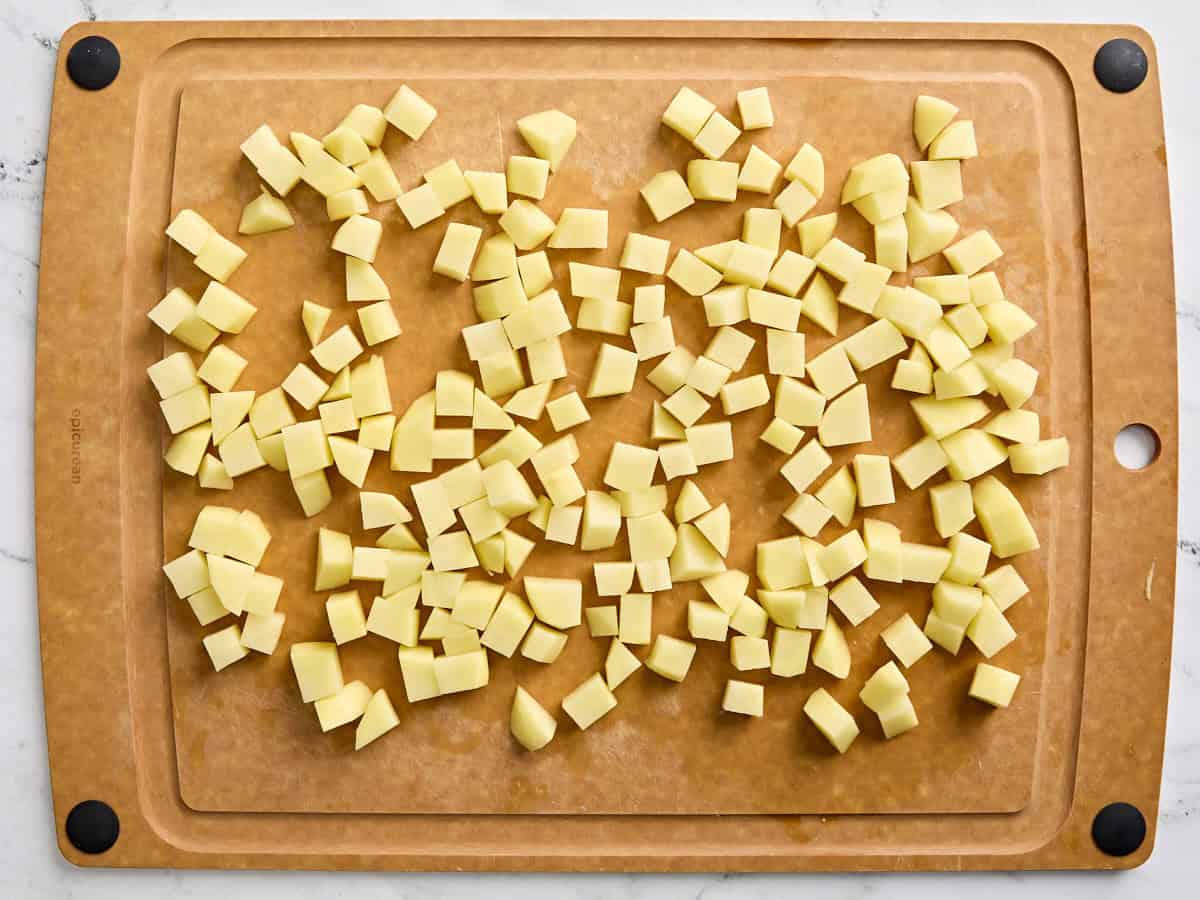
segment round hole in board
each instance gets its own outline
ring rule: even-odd
[[[1119,431],[1114,442],[1114,452],[1118,461],[1124,468],[1134,471],[1145,469],[1158,458],[1161,448],[1160,440],[1156,432],[1148,426],[1138,423],[1125,426]]]

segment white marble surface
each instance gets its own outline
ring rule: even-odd
[[[368,0],[339,3],[299,0],[0,0],[0,385],[0,519],[0,595],[3,599],[4,646],[0,661],[0,894],[8,898],[121,898],[139,896],[289,898],[301,889],[325,898],[470,898],[484,892],[533,898],[650,897],[767,898],[804,892],[823,897],[956,897],[965,890],[987,895],[1018,890],[1027,898],[1178,897],[1195,895],[1195,850],[1200,844],[1200,652],[1194,640],[1200,626],[1200,471],[1188,466],[1200,442],[1200,394],[1189,390],[1181,395],[1182,460],[1175,646],[1157,851],[1145,866],[1125,875],[1041,874],[858,876],[543,876],[319,874],[77,870],[64,862],[54,844],[43,724],[33,556],[32,450],[34,346],[39,225],[51,82],[59,35],[76,20],[97,19],[446,16],[467,18],[540,17],[732,17],[929,20],[970,18],[1021,21],[1137,21],[1157,40],[1163,82],[1174,223],[1181,386],[1200,379],[1200,262],[1191,248],[1200,237],[1200,216],[1195,205],[1200,167],[1200,107],[1193,96],[1200,72],[1195,42],[1200,14],[1185,0],[1058,0],[999,0],[984,5],[955,0],[781,0],[749,4],[703,0],[680,2],[613,0],[603,4],[507,0],[443,0],[432,6]]]

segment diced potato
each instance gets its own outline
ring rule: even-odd
[[[739,172],[737,183],[738,189],[758,193],[769,194],[774,191],[784,167],[769,155],[756,146],[752,146]]]
[[[886,153],[869,159],[852,166],[843,187],[841,198],[843,204],[852,202],[862,197],[908,183],[908,172],[902,160],[894,154]]]
[[[254,131],[240,146],[242,152],[255,168],[259,177],[281,196],[285,196],[299,182],[304,166],[287,148],[282,145],[268,125],[264,124]],[[197,251],[188,246],[191,253]]]
[[[1029,443],[1015,444],[1008,448],[1008,453],[1011,470],[1017,474],[1041,475],[1066,466],[1069,462],[1069,446],[1066,438],[1061,437]]]
[[[243,209],[238,229],[239,234],[255,235],[286,229],[294,225],[294,219],[284,202],[264,189],[258,197],[248,203]]]
[[[507,182],[505,174],[500,172],[466,171],[464,177],[470,187],[472,195],[482,213],[497,215],[502,214],[507,208],[508,204],[507,191]]]
[[[507,192],[539,201],[544,198],[548,182],[549,165],[546,161],[536,157],[520,156],[510,156],[506,168]]]
[[[934,584],[944,576],[951,562],[952,554],[947,548],[916,543],[902,542],[900,546],[901,567],[904,581]]]
[[[858,384],[829,402],[818,427],[818,438],[823,446],[828,447],[871,441],[871,424],[866,385]]]
[[[909,668],[932,649],[932,644],[908,614],[906,613],[881,632],[881,638],[890,651],[894,654],[904,668]]]
[[[517,685],[510,713],[510,731],[514,737],[526,750],[536,751],[547,745],[555,735],[557,724],[553,716],[523,688]]]
[[[695,200],[689,189],[688,184],[679,173],[672,169],[656,174],[641,189],[640,194],[657,222],[662,222],[694,204]]]
[[[1033,528],[1019,502],[1009,489],[994,476],[988,475],[972,485],[972,494],[976,512],[988,541],[997,557],[1003,559],[1022,553],[1038,549],[1039,543]]]
[[[747,316],[751,322],[766,326],[771,330],[777,330],[785,332],[797,332],[802,306],[800,301],[785,295],[752,288],[746,292],[746,306]]]
[[[384,202],[396,199],[402,191],[401,185],[386,155],[380,149],[373,149],[365,161],[356,165],[353,171],[376,202]],[[329,193],[326,198],[327,212],[331,220],[341,219],[354,212],[365,213],[368,209],[365,197],[355,196],[356,186]]]
[[[928,147],[928,159],[933,160],[958,160],[978,157],[978,152],[973,122],[969,120],[960,120],[949,124],[932,140]]]
[[[379,147],[383,141],[388,122],[382,110],[377,107],[364,104],[356,104],[340,123],[341,127],[346,127],[356,132],[369,147]]]
[[[651,651],[645,662],[646,667],[662,677],[675,682],[682,682],[687,674],[695,654],[696,648],[694,644],[661,633],[656,639]]]
[[[483,688],[488,684],[489,672],[486,651],[481,649],[457,655],[436,657],[433,662],[434,673],[439,695],[444,695]]]
[[[948,538],[959,532],[975,518],[970,485],[962,481],[951,481],[931,487],[929,494],[933,519],[936,530],[941,537]]]
[[[679,90],[662,115],[662,122],[689,141],[693,140],[715,110],[715,105],[685,85]]]
[[[308,703],[334,696],[343,689],[344,683],[337,648],[335,643],[315,642],[293,644],[290,649],[290,658],[303,702]]]
[[[367,626],[359,595],[357,590],[332,594],[326,601],[326,612],[335,643],[339,645],[364,637],[367,633]]]
[[[398,726],[399,718],[385,690],[380,688],[373,693],[367,704],[356,728],[355,743],[355,751],[360,750],[384,734]]]
[[[719,112],[714,111],[709,117],[692,141],[693,145],[710,160],[719,160],[729,149],[741,134],[740,130],[731,122]]]
[[[247,255],[245,251],[214,230],[210,233],[193,260],[195,265],[217,282],[222,283],[228,280],[244,261]]]
[[[608,210],[585,209],[568,207],[562,210],[559,220],[547,243],[550,248],[561,249],[605,249],[608,244]]]
[[[577,131],[577,122],[572,117],[556,109],[551,109],[521,117],[517,122],[518,131],[538,156],[548,161],[551,172],[557,170],[576,137]]]
[[[924,151],[952,120],[958,111],[958,107],[944,100],[928,95],[919,95],[915,100],[913,116],[913,135],[920,149]]]
[[[434,272],[461,282],[466,280],[483,231],[478,227],[455,222],[448,225],[433,265]]]
[[[1020,676],[998,667],[985,663],[981,663],[977,666],[967,695],[997,708],[1008,708],[1020,680]]]
[[[687,168],[687,188],[689,195],[696,199],[723,202],[733,202],[737,195],[739,170],[737,164],[712,157],[708,159],[697,159],[689,162]]]
[[[346,288],[347,301],[353,303],[377,301],[390,299],[390,292],[386,284],[371,264],[348,255],[345,260]]]
[[[522,655],[534,661],[548,665],[556,660],[561,653],[567,641],[567,635],[563,632],[547,627],[539,622],[534,622],[521,645]]]
[[[823,352],[805,362],[805,373],[812,382],[818,392],[828,398],[835,398],[856,383],[857,376],[850,362],[843,345],[839,343],[831,346]],[[798,425],[818,424],[807,422],[793,422]]]
[[[437,110],[422,97],[406,85],[402,85],[384,108],[383,113],[388,122],[414,141],[419,140],[437,116]]]
[[[838,752],[844,754],[859,734],[859,729],[852,715],[845,710],[827,691],[822,688],[813,692],[805,704],[804,712],[822,734],[834,747]]]
[[[215,670],[219,671],[247,656],[249,651],[241,644],[241,630],[236,623],[204,637],[202,642]]]

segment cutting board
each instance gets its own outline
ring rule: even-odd
[[[1008,25],[315,22],[82,24],[64,36],[53,105],[39,302],[36,472],[40,623],[55,814],[63,854],[82,865],[397,869],[758,870],[1130,867],[1150,854],[1158,801],[1173,609],[1176,472],[1175,326],[1166,166],[1156,66],[1149,36],[1129,27]],[[740,160],[752,142],[784,162],[806,140],[824,152],[831,187],[855,161],[890,150],[912,159],[911,100],[922,91],[950,99],[974,120],[983,155],[965,165],[967,199],[953,209],[964,234],[986,226],[1007,253],[996,268],[1006,289],[1041,325],[1019,348],[1042,375],[1033,401],[1046,433],[1070,438],[1071,468],[1014,484],[1040,536],[1043,549],[1016,562],[1032,593],[1009,612],[1020,638],[993,661],[1024,677],[1012,707],[996,712],[964,699],[979,654],[934,657],[909,672],[922,724],[901,739],[886,742],[856,698],[865,678],[888,658],[878,632],[906,611],[923,622],[929,587],[871,584],[882,610],[849,634],[855,670],[841,682],[816,669],[790,681],[745,675],[767,685],[767,716],[743,723],[717,712],[730,667],[725,646],[703,647],[682,687],[643,674],[621,688],[619,709],[584,734],[565,723],[545,752],[519,753],[507,733],[507,709],[516,683],[551,703],[601,666],[606,645],[577,630],[554,666],[494,657],[489,689],[420,705],[405,704],[392,644],[371,636],[341,649],[347,676],[389,688],[403,724],[358,754],[349,728],[325,735],[297,696],[285,649],[293,641],[328,639],[322,595],[311,592],[317,527],[361,534],[356,491],[341,481],[328,511],[305,520],[283,475],[265,469],[239,479],[232,495],[205,491],[161,465],[166,434],[143,369],[175,347],[144,316],[171,286],[199,296],[206,279],[162,232],[179,208],[194,208],[230,236],[259,183],[236,147],[259,124],[322,135],[356,102],[382,105],[405,82],[439,107],[436,125],[415,144],[391,131],[383,147],[406,188],[449,157],[466,169],[500,170],[509,155],[524,152],[515,119],[554,106],[577,118],[581,134],[542,205],[555,218],[564,205],[610,209],[610,249],[551,254],[564,298],[567,258],[615,266],[626,230],[657,234],[690,248],[736,237],[753,194],[654,224],[636,192],[654,172],[682,166],[695,152],[658,124],[662,108],[687,83],[731,115],[737,90],[768,85],[777,125],[744,135],[729,155]],[[210,502],[262,512],[274,536],[262,570],[285,578],[282,649],[213,673],[194,618],[161,577],[161,563],[182,553],[196,512]],[[309,349],[297,318],[303,298],[336,307],[332,326],[352,321],[322,199],[302,186],[289,196],[296,228],[238,241],[251,255],[229,284],[260,307],[251,326],[227,343],[252,361],[238,389],[270,390]],[[381,347],[397,411],[430,388],[436,369],[469,367],[458,330],[475,321],[469,289],[429,273],[446,220],[496,227],[469,202],[414,233],[391,203],[376,207],[386,232],[378,263],[405,334]],[[702,469],[696,481],[714,502],[728,502],[737,526],[728,564],[753,572],[755,542],[790,532],[778,517],[794,495],[777,473],[783,457],[756,440],[772,415],[766,407],[737,417],[734,462]],[[589,403],[593,419],[579,434],[583,483],[598,486],[612,441],[645,441],[655,390],[642,380],[628,397]],[[858,714],[865,733],[839,758],[801,715],[804,700],[822,686]],[[1130,93],[1106,91],[1092,71],[1095,52],[1112,37],[1130,38],[1150,53],[1149,77]],[[103,90],[81,90],[66,71],[67,51],[84,36],[104,35],[120,52],[120,74]],[[596,606],[590,563],[627,554],[625,541],[597,556],[541,544],[522,572],[583,578]],[[920,435],[893,395],[873,408],[874,452],[897,453]],[[1155,431],[1161,451],[1146,469],[1128,471],[1112,453],[1116,432],[1136,422]],[[667,299],[677,341],[700,353],[710,336],[699,303],[671,287]],[[924,492],[904,492],[887,514],[912,541],[935,541]],[[601,336],[576,330],[566,342],[569,385],[585,388]],[[683,635],[691,584],[655,598],[654,631]],[[406,494],[413,480],[376,461],[364,487]],[[1115,856],[1105,834],[1142,818],[1150,832]],[[869,248],[866,223],[844,212],[838,236]],[[871,397],[889,397],[890,365],[865,374]],[[870,321],[843,307],[841,337]],[[835,340],[808,327],[809,357]],[[746,371],[766,370],[761,340]],[[655,279],[625,275],[621,294]],[[813,213],[837,209],[833,186]],[[908,274],[944,272],[931,260]]]

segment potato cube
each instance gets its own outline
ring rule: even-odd
[[[438,696],[438,685],[435,674],[433,649],[429,647],[402,647],[397,651],[407,699],[411,704]]]
[[[361,162],[366,162],[367,158],[371,156],[371,148],[356,129],[343,124],[338,126],[323,138],[321,143],[329,154],[345,166],[357,166]],[[384,128],[389,122],[383,119]],[[384,115],[380,112],[380,119]],[[379,142],[373,145],[378,146]]]
[[[1007,449],[1000,439],[979,429],[967,428],[950,435],[941,441],[941,446],[947,457],[947,467],[952,478],[962,481],[969,481],[1003,463],[1007,458]]]
[[[1007,708],[1010,704],[1021,677],[1001,668],[984,663],[979,663],[976,668],[968,693],[969,696],[997,708]]]
[[[741,134],[740,130],[731,122],[719,112],[714,111],[709,117],[692,141],[693,145],[710,160],[719,160],[729,149]]]
[[[441,204],[434,186],[427,182],[402,194],[396,198],[396,203],[410,226],[414,230],[436,219],[445,213],[445,209]]]
[[[685,429],[685,438],[691,447],[697,465],[701,466],[731,460],[734,454],[731,422],[722,421],[691,426]]]
[[[632,309],[631,304],[613,300],[603,300],[595,298],[583,298],[580,304],[575,327],[581,330],[592,331],[619,336],[629,335]]]
[[[815,265],[821,270],[844,282],[851,281],[865,261],[865,254],[836,238],[832,238],[825,244],[820,249],[813,258]]]
[[[229,477],[237,477],[267,465],[259,450],[251,426],[247,423],[238,427],[223,440],[218,449],[220,460]]]
[[[943,254],[954,272],[971,276],[1003,256],[1003,252],[987,230],[979,230],[944,249]]]
[[[355,743],[355,751],[360,750],[384,734],[393,729],[399,724],[399,719],[385,690],[379,688],[371,697],[367,704],[356,728]]]
[[[301,694],[302,701],[307,703],[334,696],[342,690],[344,683],[337,648],[335,643],[315,642],[293,644],[290,650],[290,658]]]
[[[370,263],[374,261],[382,234],[382,222],[362,215],[353,215],[346,219],[335,233],[331,246],[334,250]]]
[[[737,97],[738,108],[744,130],[753,130],[771,127],[774,123],[774,116],[769,97],[767,87],[759,87],[738,92]]]
[[[469,459],[474,455],[473,429],[469,428],[443,428],[434,430],[433,436],[432,455],[434,460],[445,459]]]
[[[508,204],[507,193],[507,181],[504,173],[496,172],[474,171],[469,170],[463,173],[473,197],[481,212],[496,215],[502,214],[507,208]]]
[[[932,644],[908,614],[906,613],[881,632],[881,637],[887,647],[896,657],[904,668],[909,668],[932,649]]]
[[[167,236],[194,256],[198,254],[214,230],[212,225],[205,219],[193,210],[186,208],[179,211],[168,226],[165,232]]]
[[[703,298],[706,319],[710,328],[735,324],[746,320],[749,316],[747,285],[725,285],[705,294]]]
[[[830,334],[836,336],[838,331],[839,309],[836,295],[826,279],[821,273],[817,273],[813,278],[803,296],[802,314]]]
[[[585,209],[568,207],[562,210],[559,220],[548,242],[548,247],[556,249],[606,249],[608,244],[608,210]]]
[[[547,627],[539,622],[534,622],[523,641],[521,648],[522,655],[534,661],[548,665],[556,660],[561,653],[567,642],[567,635],[563,632]]]
[[[221,630],[208,635],[203,638],[203,644],[216,671],[220,671],[235,662],[248,656],[248,650],[241,644],[241,632],[239,627],[236,623]]]
[[[843,344],[834,344],[820,354],[805,362],[805,371],[818,392],[826,398],[835,398],[856,383],[857,376],[850,362]],[[819,423],[807,421],[792,421],[798,425],[811,425]]]
[[[400,195],[402,189],[393,169],[385,154],[381,150],[373,149],[365,161],[356,165],[353,170],[376,202],[385,202],[394,199]],[[354,188],[329,194],[326,199],[327,213],[332,221],[345,218],[351,214],[368,212],[368,206],[362,192]]]
[[[664,634],[659,634],[645,663],[646,667],[662,677],[675,682],[682,682],[687,674],[695,654],[696,645]]]
[[[380,301],[357,309],[361,329],[368,346],[373,346],[399,336],[402,332],[394,311],[389,301]]]
[[[756,193],[769,194],[774,191],[784,167],[768,154],[756,146],[752,146],[738,174],[737,189]],[[762,212],[771,212],[778,218],[778,212],[770,210],[758,210]]]
[[[439,204],[443,209],[447,209],[472,195],[471,187],[455,160],[449,160],[424,173],[423,177],[426,182],[432,186]]]
[[[208,384],[217,391],[230,392],[247,365],[247,360],[224,345],[218,345],[210,351],[195,374],[202,381]],[[253,392],[246,392],[253,398]]]
[[[928,156],[930,160],[957,160],[977,157],[978,153],[973,123],[969,120],[960,120],[949,124],[933,139],[928,148]]]
[[[968,347],[973,349],[983,343],[987,336],[987,323],[979,311],[973,304],[967,303],[956,307],[945,314],[945,320]]]
[[[800,301],[784,295],[751,288],[746,295],[748,317],[751,322],[766,326],[770,329],[787,332],[797,332],[802,306]]]
[[[616,699],[602,677],[597,672],[572,691],[562,700],[562,708],[581,730],[585,730],[614,708],[617,703]]]
[[[257,310],[254,306],[238,294],[217,281],[212,281],[207,286],[195,310],[197,316],[205,322],[218,330],[236,334],[241,332]]]
[[[172,397],[200,384],[196,368],[189,354],[182,351],[170,355],[147,368],[147,374],[162,400]]]
[[[356,104],[340,123],[340,127],[348,128],[357,133],[369,147],[378,147],[382,143],[388,123],[383,113],[379,108],[364,104]]]
[[[343,325],[315,346],[310,352],[316,362],[328,372],[336,373],[341,371],[362,353],[363,349],[354,333],[348,325]]]
[[[870,441],[872,435],[866,384],[857,384],[852,388],[829,402],[818,427],[818,437],[822,445],[829,447]],[[816,359],[808,364],[810,372]]]
[[[828,692],[822,688],[813,692],[805,704],[804,711],[806,715],[839,753],[844,754],[859,734],[859,729],[852,715],[845,710]]]
[[[855,456],[853,461],[855,480],[858,490],[858,504],[863,507],[883,505],[895,502],[894,486],[892,480],[890,460],[887,456],[860,454]]]
[[[506,185],[509,193],[535,200],[543,199],[546,191],[550,169],[547,161],[536,157],[514,155],[509,157],[506,168]]]
[[[941,159],[936,161],[915,161],[910,164],[914,191],[918,201],[925,210],[937,210],[962,200],[963,194],[960,163],[955,159]]]
[[[843,632],[832,616],[828,615],[824,628],[818,634],[812,648],[812,664],[839,679],[847,678],[851,667],[850,651]]]
[[[692,141],[716,109],[715,105],[688,87],[684,86],[680,88],[662,115],[662,122],[687,140]]]
[[[816,204],[818,199],[802,181],[793,180],[773,199],[773,207],[781,214],[783,222],[788,228],[794,227]]]
[[[900,546],[901,567],[904,581],[934,584],[944,576],[952,557],[952,552],[943,547],[907,542],[902,542]]]
[[[551,512],[545,532],[547,540],[574,546],[577,539],[582,516],[582,508],[575,506],[553,506]]]
[[[852,529],[819,551],[818,558],[820,567],[828,581],[832,581],[840,578],[867,560],[868,552],[859,532]]]
[[[695,200],[687,183],[679,173],[672,169],[656,174],[640,190],[641,196],[657,222],[662,222],[694,204]]]
[[[947,455],[940,445],[934,438],[927,436],[892,458],[892,464],[907,487],[913,491],[947,466]]]
[[[335,643],[339,645],[364,637],[367,633],[367,624],[357,590],[332,594],[326,601],[326,612]]]
[[[775,417],[759,437],[761,441],[786,454],[793,454],[803,437],[803,431],[779,417]]]
[[[194,258],[195,265],[219,283],[227,281],[247,257],[246,252],[229,240],[214,230],[209,235]]]
[[[341,690],[333,695],[316,701],[314,705],[322,731],[327,732],[359,719],[364,715],[372,695],[370,690],[361,680],[346,683]]]
[[[947,126],[958,112],[958,107],[946,101],[927,95],[919,95],[914,103],[913,122],[913,134],[920,149],[925,150],[939,133]]]
[[[239,638],[244,648],[267,655],[272,654],[277,647],[286,617],[284,613],[272,611],[263,615],[251,612],[247,616]]]
[[[619,264],[620,268],[652,274],[661,275],[665,272],[671,241],[639,233],[629,232],[626,237]],[[651,321],[643,318],[636,321]],[[661,308],[658,313],[661,317]]]
[[[230,614],[221,603],[215,592],[210,586],[193,594],[186,598],[189,605],[199,624],[203,627]]]
[[[526,750],[535,751],[547,745],[553,739],[558,725],[553,716],[542,707],[524,688],[517,686],[510,713],[510,731],[514,737]]]
[[[690,196],[696,199],[720,202],[732,202],[736,199],[739,181],[739,172],[737,163],[711,158],[691,160],[687,166],[687,190]]]
[[[841,344],[847,356],[857,371],[862,372],[903,352],[907,347],[903,335],[889,320],[881,319],[867,326],[844,340]]]
[[[770,654],[768,642],[764,638],[739,635],[732,638],[730,645],[730,660],[735,669],[739,671],[745,671],[757,669],[765,669],[770,667]]]
[[[1028,593],[1028,587],[1012,565],[1004,565],[987,574],[977,581],[978,586],[990,597],[999,610],[1003,612]]]
[[[444,695],[483,688],[488,684],[489,674],[486,650],[480,649],[458,655],[435,657],[433,662],[435,678],[439,695]]]
[[[586,393],[587,398],[607,397],[627,393],[632,389],[637,369],[637,354],[606,342],[602,344],[594,365]]]
[[[577,123],[572,117],[556,109],[551,109],[525,116],[517,121],[517,127],[522,136],[538,156],[548,161],[551,171],[556,171],[577,136]]]
[[[371,264],[351,256],[345,258],[346,290],[347,301],[353,303],[377,301],[390,299],[390,292],[387,286]]]
[[[935,527],[942,538],[948,538],[959,532],[975,518],[971,494],[970,485],[962,481],[951,481],[931,487],[929,494],[932,514]]]
[[[387,121],[414,141],[418,140],[437,116],[437,110],[407,85],[402,85],[384,108],[383,113]]]
[[[210,419],[211,411],[208,388],[198,383],[160,402],[160,409],[172,434],[178,434]]]
[[[448,225],[433,265],[434,272],[461,282],[466,280],[482,234],[482,229],[475,226],[455,222]]]
[[[1017,634],[1005,617],[990,598],[985,596],[978,612],[967,627],[966,635],[985,658],[990,658],[1017,638]]]

